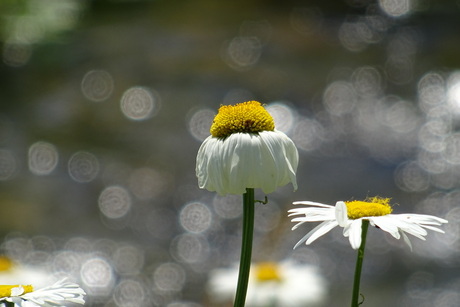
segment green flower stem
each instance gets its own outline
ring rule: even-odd
[[[255,202],[254,197],[254,188],[247,188],[245,193],[243,195],[243,223],[242,244],[240,262],[239,273],[236,293],[234,307],[243,307],[245,304],[247,290],[251,263],[252,247],[254,223],[254,206]]]
[[[4,305],[6,307],[14,307],[15,305],[15,304],[11,302],[6,302],[5,300]]]
[[[363,261],[364,257],[364,253],[369,222],[368,220],[363,219],[362,221],[362,225],[361,244],[358,250],[357,260],[356,265],[354,278],[353,291],[351,306],[352,307],[358,307],[361,303],[357,302],[359,301],[360,293],[359,288],[360,290],[360,281]]]

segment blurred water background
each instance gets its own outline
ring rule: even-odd
[[[308,247],[291,248],[313,225],[291,232],[287,211],[295,200],[309,200],[330,203],[376,195],[392,198],[395,213],[411,212],[436,215],[448,219],[444,234],[430,233],[426,242],[413,239],[413,253],[402,243],[374,229],[370,229],[362,283],[366,306],[457,306],[460,299],[460,131],[460,36],[460,2],[426,0],[260,1],[10,0],[0,1],[0,209],[1,251],[19,263],[43,267],[54,274],[70,276],[88,292],[87,306],[148,306],[191,307],[212,306],[204,288],[210,270],[238,262],[241,230],[241,196],[222,197],[198,188],[195,173],[195,155],[220,105],[255,100],[266,104],[278,127],[292,138],[299,148],[298,192],[287,185],[269,196],[269,204],[257,206],[253,258],[257,261],[279,261],[288,258],[317,266],[330,285],[324,306],[343,306],[349,303],[356,255],[338,229]]]

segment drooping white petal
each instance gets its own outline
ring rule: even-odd
[[[338,225],[336,221],[325,221],[317,226],[308,233],[300,240],[298,242],[294,247],[294,249],[300,245],[305,242],[307,246],[308,245],[310,244],[318,238],[325,234]]]
[[[294,225],[291,229],[292,230],[294,230],[301,226],[303,224],[307,222],[308,221],[302,221]],[[291,221],[293,221],[292,219]]]
[[[306,242],[307,245],[311,244],[314,241],[320,237],[327,233],[331,230],[337,226],[338,226],[337,221],[333,220],[324,222],[323,227],[315,227],[316,231],[312,233],[310,237]]]
[[[356,219],[349,225],[348,230],[349,241],[353,249],[355,249],[355,250],[359,248],[361,244],[362,230],[362,219]]]
[[[283,186],[292,181],[295,190],[297,190],[296,172],[298,165],[298,152],[292,140],[283,133],[283,132],[275,130],[276,131],[263,131],[259,133],[262,152],[265,156],[263,158],[264,160],[272,160],[274,164],[274,168],[272,169],[267,168],[269,175],[268,180],[271,176],[277,179],[275,181],[277,186]]]
[[[393,218],[388,218],[388,216],[379,216],[377,217],[370,217],[369,219],[372,226],[376,226],[385,231],[391,234],[394,238],[399,239],[400,239],[400,232],[398,227],[395,223]]]
[[[224,143],[226,152],[223,158],[228,164],[228,168],[224,169],[220,176],[226,178],[227,183],[223,190],[224,194],[239,194],[247,188],[257,188],[266,184],[266,176],[263,162],[265,162],[267,168],[273,169],[273,161],[267,158],[262,162],[264,154],[261,150],[261,144],[258,136],[253,134],[243,133],[234,133],[225,139]],[[273,182],[269,182],[272,186],[265,188],[273,190]]]
[[[226,167],[225,162],[225,158],[223,157],[224,149],[223,142],[221,139],[208,136],[201,145],[197,154],[196,173],[198,180],[198,184],[200,188],[205,188],[211,191],[222,191],[224,186],[226,185],[226,177],[220,175]]]
[[[427,235],[427,231],[422,227],[418,224],[408,220],[404,217],[402,217],[398,215],[391,215],[394,221],[397,225],[400,230],[410,234],[423,240],[425,240],[423,237]]]
[[[401,236],[402,236],[404,241],[409,247],[412,252],[412,245],[409,238],[408,237],[404,232],[400,231]]]

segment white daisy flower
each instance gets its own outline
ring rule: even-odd
[[[56,278],[52,276],[49,271],[41,267],[17,263],[13,261],[8,257],[4,256],[0,256],[0,285],[13,284],[26,284],[28,281],[33,280],[34,286],[38,288],[43,287],[50,284],[50,282],[55,282]]]
[[[68,303],[74,303],[83,305],[85,303],[84,298],[85,293],[83,289],[81,289],[79,285],[61,280],[50,286],[36,290],[35,291],[32,285],[0,285],[0,303],[4,302],[14,303],[14,306],[25,307],[41,307],[64,306]]]
[[[250,307],[280,306],[285,307],[312,306],[320,305],[326,299],[327,291],[327,286],[325,281],[318,271],[316,267],[305,264],[297,264],[291,261],[284,261],[279,263],[269,262],[264,262],[252,265],[250,273],[246,302],[245,306]],[[218,305],[230,302],[234,299],[234,296],[238,274],[238,267],[232,268],[211,270],[207,288],[211,301]]]
[[[290,220],[297,223],[292,230],[307,222],[322,222],[307,234],[296,244],[294,248],[305,242],[308,245],[337,226],[343,227],[343,235],[348,238],[353,249],[358,249],[361,244],[361,239],[362,221],[367,220],[373,226],[391,234],[394,238],[398,239],[402,238],[408,245],[412,249],[411,243],[406,233],[414,236],[420,239],[424,240],[428,230],[444,233],[441,229],[435,227],[447,222],[447,220],[435,216],[416,214],[391,214],[392,209],[389,204],[390,198],[371,197],[363,201],[338,201],[335,206],[308,201],[304,201],[294,202],[295,205],[302,204],[310,207],[298,208],[289,210],[289,216],[299,216]]]
[[[197,155],[196,172],[198,179],[199,187],[214,191],[221,195],[232,194],[244,194],[247,188],[261,188],[267,194],[275,191],[277,187],[287,185],[290,181],[297,190],[296,173],[298,162],[298,152],[292,140],[283,133],[275,129],[274,121],[272,117],[260,103],[255,101],[250,101],[230,106],[221,106],[214,120],[210,130],[211,136],[205,139],[200,148]]]

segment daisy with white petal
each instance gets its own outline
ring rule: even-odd
[[[403,238],[406,243],[412,248],[408,236],[405,234],[410,234],[420,239],[424,240],[428,230],[444,233],[441,229],[435,227],[447,222],[447,220],[435,216],[416,214],[391,214],[392,209],[389,203],[389,198],[372,197],[362,201],[338,201],[335,206],[319,203],[307,201],[294,202],[295,205],[302,204],[310,207],[297,208],[289,210],[289,216],[298,216],[291,220],[298,223],[293,228],[293,230],[307,222],[322,222],[308,233],[297,243],[295,247],[305,242],[308,245],[337,226],[342,227],[344,236],[349,238],[349,241],[353,249],[358,249],[357,261],[355,271],[352,299],[351,307],[357,307],[360,305],[359,296],[360,279],[365,247],[367,231],[369,224],[390,234],[397,239]]]
[[[414,236],[420,239],[424,240],[428,230],[444,233],[441,229],[435,227],[447,222],[446,220],[435,216],[416,214],[391,214],[392,209],[389,203],[389,198],[372,197],[364,201],[338,201],[335,206],[319,203],[307,201],[294,202],[295,205],[306,205],[310,207],[297,208],[289,210],[289,216],[297,216],[290,221],[298,223],[291,229],[293,230],[307,222],[323,222],[316,227],[304,236],[296,245],[296,247],[305,242],[308,245],[337,226],[344,227],[343,233],[346,238],[347,236],[353,249],[359,249],[361,242],[362,221],[369,221],[370,225],[387,232],[397,239],[403,238],[410,248],[412,248],[410,241],[406,233]]]
[[[298,164],[298,152],[292,140],[282,132],[276,130],[273,118],[259,102],[251,101],[232,105],[221,106],[213,122],[210,130],[211,134],[202,144],[197,154],[196,173],[198,179],[199,187],[214,191],[221,195],[232,194],[244,194],[247,188],[261,188],[265,194],[274,192],[276,188],[292,182],[294,189],[297,189],[296,176],[296,171]]]
[[[36,290],[35,291],[33,285],[0,285],[0,303],[13,306],[26,307],[41,307],[64,306],[68,303],[74,303],[83,305],[85,303],[84,298],[86,294],[84,290],[77,284],[61,280],[50,286]]]
[[[292,140],[283,133],[276,130],[273,118],[263,106],[257,101],[250,101],[230,106],[221,106],[210,128],[211,135],[205,139],[198,151],[196,162],[196,171],[199,187],[216,192],[221,195],[232,194],[243,194],[243,223],[242,246],[238,284],[236,292],[235,306],[244,306],[250,267],[254,221],[254,189],[259,188],[267,194],[275,191],[277,187],[287,185],[290,181],[297,190],[296,173],[298,162],[298,152]]]
[[[310,306],[316,306],[321,305],[325,301],[327,294],[327,285],[325,280],[321,275],[316,267],[306,264],[299,264],[289,260],[280,262],[264,262],[253,264],[251,267],[246,303],[245,307],[255,307],[278,306],[287,307]],[[238,268],[216,269],[210,272],[209,280],[207,286],[207,291],[213,303],[220,306],[233,300],[233,294],[235,290],[235,285],[238,275]]]
[[[26,264],[17,263],[8,257],[4,256],[0,256],[0,285],[5,284],[23,284],[27,283],[32,280],[33,280],[35,287],[39,288],[48,285],[57,280],[47,270],[42,267],[38,266],[34,266]]]

